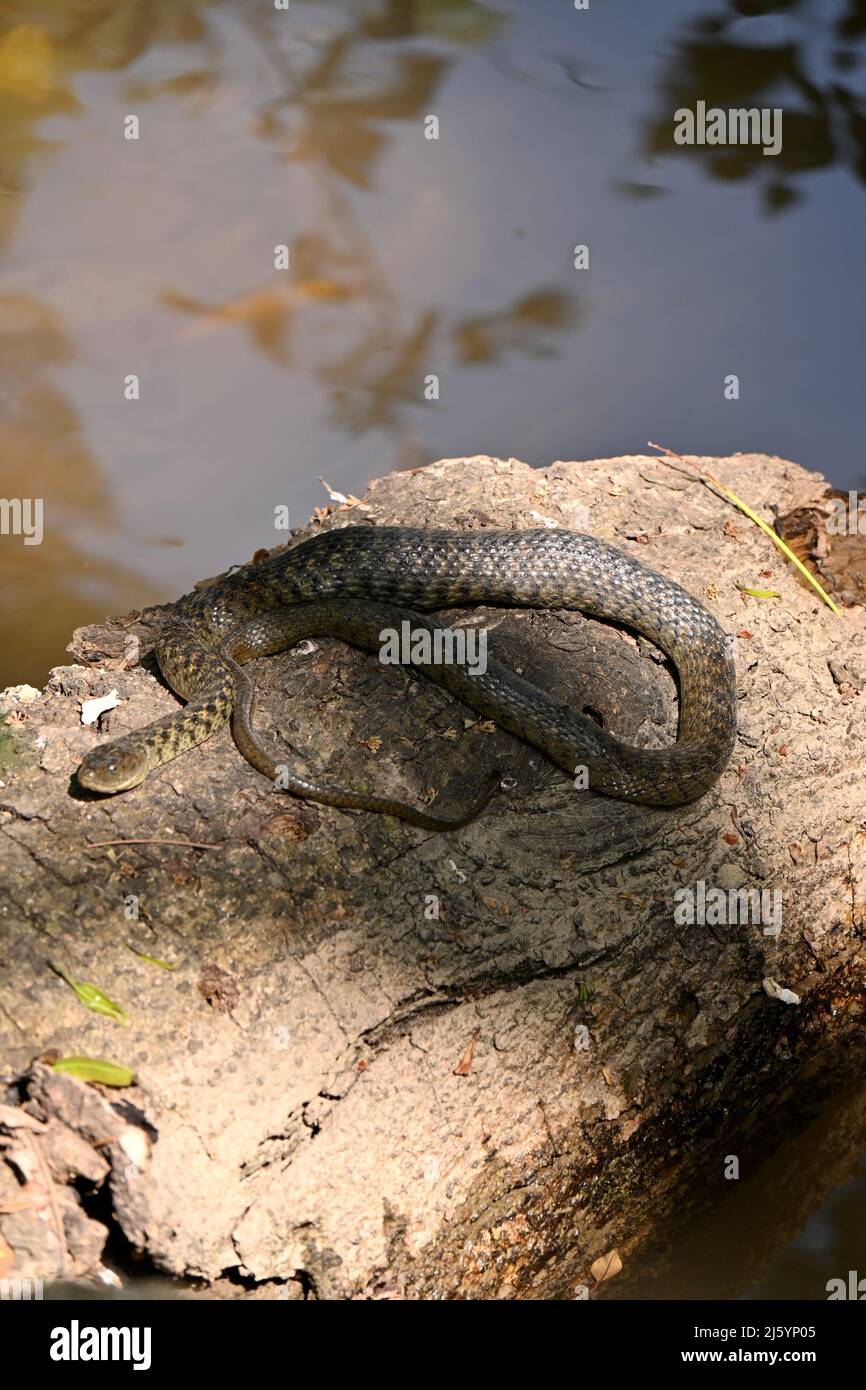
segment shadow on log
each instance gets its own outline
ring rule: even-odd
[[[532,468],[514,460],[450,460],[374,482],[361,506],[341,507],[292,538],[356,522],[465,529],[552,526],[592,530],[699,596],[738,642],[739,741],[724,779],[698,804],[662,811],[579,792],[536,751],[479,721],[433,685],[332,640],[254,664],[260,730],[292,765],[334,781],[395,794],[449,810],[496,765],[509,781],[479,820],[449,835],[286,798],[241,760],[227,731],[160,770],[131,792],[105,800],[76,793],[70,775],[99,735],[80,724],[81,699],[118,691],[110,735],[147,723],[177,705],[148,664],[153,612],[79,631],[70,647],[80,664],[55,669],[44,693],[14,687],[2,697],[0,806],[3,1106],[0,1111],[0,1273],[86,1280],[99,1274],[106,1237],[158,1270],[281,1297],[604,1297],[626,1291],[717,1189],[751,1113],[821,1074],[821,1062],[861,1028],[864,993],[862,787],[866,627],[861,607],[834,616],[744,516],[665,460],[635,457]],[[675,684],[661,655],[645,641],[577,614],[485,609],[492,653],[562,699],[598,712],[625,740],[661,744],[675,737]],[[825,480],[775,457],[699,460],[764,515],[821,507]],[[681,894],[763,889],[772,914],[761,921],[676,921]],[[103,1058],[133,1069],[136,1084],[117,1091],[50,1072],[47,1062],[70,1055]],[[127,1012],[128,1026],[86,1009],[58,972],[94,984]],[[747,598],[735,585],[779,591],[777,600]],[[768,978],[800,998],[792,1004],[766,993]]]

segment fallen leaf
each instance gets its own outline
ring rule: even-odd
[[[617,1249],[614,1249],[607,1254],[598,1258],[593,1263],[590,1271],[598,1285],[622,1271],[623,1265]]]
[[[129,949],[141,959],[147,963],[158,967],[166,971],[172,971],[176,969],[175,964],[149,954],[127,943]]]
[[[98,987],[89,983],[76,980],[61,968],[53,964],[51,966],[72,989],[81,1003],[91,1011],[113,1019],[124,1026],[129,1026],[129,1018],[123,1007],[112,1000]]]
[[[743,593],[754,598],[762,599],[781,598],[781,594],[778,591],[766,589],[753,588],[737,582],[734,586]]]
[[[120,1087],[126,1087],[134,1084],[134,1073],[131,1069],[106,1060],[81,1057],[66,1057],[58,1060],[52,1064],[52,1072],[67,1074],[86,1082],[97,1082],[104,1085]]]
[[[466,1076],[470,1075],[473,1059],[475,1046],[480,1034],[480,1029],[476,1029],[472,1035],[465,1053],[452,1074],[456,1076]]]

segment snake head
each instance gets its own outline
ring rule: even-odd
[[[77,769],[76,777],[79,784],[90,791],[106,794],[112,794],[130,789],[143,781],[150,769],[149,763],[140,743],[122,738],[95,748],[88,752]]]

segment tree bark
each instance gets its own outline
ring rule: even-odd
[[[480,721],[435,686],[330,639],[254,664],[259,728],[294,767],[359,786],[456,807],[497,764],[509,782],[479,819],[456,833],[429,833],[388,818],[335,810],[282,796],[239,757],[227,730],[114,799],[85,797],[69,778],[97,735],[80,724],[81,699],[118,691],[110,733],[119,734],[177,707],[147,655],[159,610],[77,631],[70,648],[79,664],[54,669],[45,691],[7,690],[0,705],[0,1029],[6,1102],[0,1120],[0,1274],[94,1278],[109,1230],[160,1270],[282,1297],[620,1297],[722,1184],[727,1159],[766,1139],[779,1115],[772,1101],[807,1084],[816,1095],[862,1022],[864,991],[863,687],[866,682],[866,628],[862,606],[834,615],[745,516],[670,459],[633,457],[554,465],[544,470],[484,457],[447,461],[373,482],[362,504],[336,508],[291,538],[357,522],[457,528],[560,526],[599,534],[698,595],[738,642],[739,743],[723,780],[697,804],[664,811],[579,792],[536,751]],[[675,683],[663,658],[647,641],[574,613],[506,612],[482,608],[493,653],[562,699],[597,712],[626,740],[663,743],[676,735]],[[764,515],[822,511],[825,480],[777,457],[696,459]],[[678,891],[699,885],[780,893],[781,922],[686,924],[674,920]],[[108,1059],[134,1069],[135,1084],[118,1091],[52,1073],[45,1060],[73,1055]],[[128,1026],[86,1009],[58,972],[96,985],[128,1012]],[[797,1004],[767,994],[766,979],[800,996]],[[749,598],[736,585],[779,591],[780,599]]]

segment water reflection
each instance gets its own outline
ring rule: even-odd
[[[857,1036],[838,1046],[828,1046],[814,1077],[800,1080],[795,1090],[769,1099],[761,1110],[726,1118],[714,1144],[713,1162],[697,1161],[695,1181],[689,1195],[690,1217],[679,1226],[677,1238],[667,1244],[664,1231],[653,1234],[658,1251],[628,1267],[610,1296],[628,1299],[827,1299],[829,1281],[846,1277],[850,1268],[866,1275],[866,1154],[866,1089],[863,1084],[863,1041]],[[721,1155],[734,1152],[742,1164],[737,1182],[724,1179]],[[702,1200],[709,1210],[698,1211]]]
[[[309,284],[321,300],[366,297],[368,302],[353,343],[312,368],[329,398],[328,419],[352,436],[377,428],[401,433],[401,407],[417,404],[425,372],[446,353],[460,366],[497,362],[508,349],[538,356],[552,351],[551,336],[577,323],[576,296],[552,285],[522,295],[516,303],[450,325],[434,305],[416,310],[411,323],[403,323],[397,287],[391,283],[381,244],[371,237],[341,185],[373,189],[388,140],[382,122],[422,122],[429,111],[442,111],[442,88],[455,59],[370,44],[370,40],[433,38],[466,44],[487,41],[501,32],[506,17],[472,0],[451,0],[448,4],[393,0],[374,15],[359,15],[357,23],[329,37],[308,71],[295,72],[289,57],[279,61],[277,48],[268,48],[286,90],[259,111],[258,130],[290,162],[300,162],[316,182],[324,233],[293,248],[291,262],[316,279],[300,282],[285,294],[286,310],[310,294]],[[259,35],[271,38],[275,19],[261,15],[254,22]],[[354,248],[353,266],[338,248]],[[351,282],[335,280],[340,273],[351,275]]]
[[[4,497],[43,499],[45,527],[41,545],[29,546],[22,535],[0,535],[0,596],[12,642],[5,652],[0,684],[25,681],[30,672],[39,672],[47,648],[60,656],[82,611],[101,615],[110,607],[132,608],[149,586],[122,565],[99,558],[99,537],[117,527],[118,515],[105,488],[102,472],[87,445],[81,420],[72,402],[51,383],[50,368],[69,361],[73,350],[61,321],[48,305],[22,295],[0,297],[0,375],[3,381],[0,445]],[[87,518],[87,536],[82,535],[81,517]]]
[[[342,490],[361,492],[368,477],[444,455],[481,450],[537,460],[640,449],[648,437],[674,438],[668,420],[701,399],[701,381],[656,371],[655,325],[675,312],[688,338],[729,304],[678,248],[669,216],[682,214],[672,142],[672,110],[701,100],[771,102],[787,82],[785,144],[778,161],[739,147],[685,150],[721,181],[761,181],[767,207],[791,206],[808,172],[841,161],[863,178],[864,115],[855,86],[866,0],[820,9],[795,3],[706,5],[678,0],[663,21],[599,6],[590,22],[542,0],[532,14],[506,0],[390,0],[322,5],[298,1],[287,14],[233,0],[93,0],[87,4],[22,2],[0,36],[0,237],[10,288],[5,304],[16,363],[4,492],[22,487],[45,498],[49,532],[37,558],[2,544],[5,593],[69,594],[63,617],[35,630],[17,601],[7,604],[2,680],[43,679],[48,662],[62,660],[62,625],[172,594],[259,547],[278,502],[301,521],[322,499],[315,479],[323,472]],[[813,419],[785,383],[732,416],[701,406],[707,450],[762,446],[786,453],[785,425],[804,451]],[[89,487],[57,478],[50,461],[69,449],[71,418]],[[578,277],[570,259],[575,241],[593,240],[593,273]],[[122,400],[120,382],[132,370],[144,383],[134,412]],[[130,109],[144,122],[135,147],[120,132]],[[32,307],[28,350],[13,319],[24,302]],[[175,559],[153,556],[167,534],[186,543]],[[442,139],[425,141],[424,123],[432,112],[442,123]],[[755,338],[747,319],[731,325],[731,342]],[[274,269],[273,246],[288,246],[290,270]],[[424,383],[438,376],[440,405],[428,407]],[[626,200],[638,206],[644,225],[622,215]],[[682,325],[683,299],[693,306],[695,323]],[[629,75],[643,65],[645,89]]]
[[[802,177],[840,163],[861,183],[866,183],[866,102],[842,74],[855,73],[864,57],[859,45],[866,35],[866,0],[848,0],[845,4],[817,6],[806,0],[728,0],[725,12],[717,9],[692,18],[681,35],[677,37],[657,82],[657,116],[648,122],[643,143],[643,154],[654,157],[671,152],[672,112],[682,107],[694,110],[699,100],[709,107],[784,108],[784,139],[779,155],[767,159],[756,145],[703,146],[687,145],[680,150],[715,178],[732,181],[753,180],[759,185],[765,210],[773,213],[790,207],[805,195]]]

